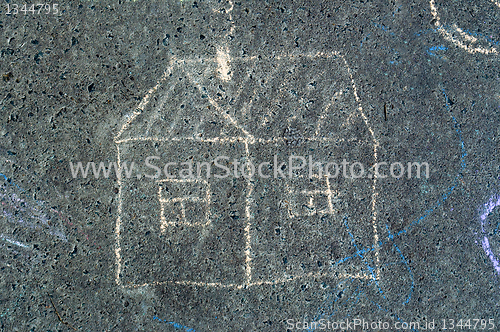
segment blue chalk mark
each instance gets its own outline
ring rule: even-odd
[[[467,33],[473,36],[481,38],[487,41],[492,44],[496,45],[500,45],[500,41],[495,40],[492,38],[487,36],[487,35],[475,32],[471,32],[471,31],[466,29],[462,29],[462,31]],[[417,36],[421,36],[430,32],[438,32],[438,29],[432,28],[428,28],[430,29],[420,30],[414,34]],[[452,33],[452,27],[448,25],[442,25],[442,28],[446,30],[447,32]]]
[[[358,302],[360,298],[362,293],[358,292],[359,286],[353,291],[353,294],[347,298],[346,303],[353,301],[353,305],[357,303]],[[322,313],[321,314],[319,313],[314,317],[312,322],[317,322],[322,319],[326,315]],[[331,314],[327,316],[327,320],[333,317],[337,311],[338,310],[334,310]],[[340,298],[337,297],[330,303],[333,309],[333,304],[339,300]],[[312,331],[316,330],[316,328],[312,328],[307,330],[308,331]],[[347,314],[344,318],[344,319],[350,316],[350,314]],[[351,279],[350,277],[350,281],[353,281],[352,277]],[[321,331],[322,329],[321,328],[319,327]],[[308,321],[306,320],[304,319],[304,321]]]
[[[499,222],[496,227],[494,231],[493,230],[493,234],[496,234],[498,231],[500,226],[500,222]]]
[[[352,305],[356,304],[360,300],[362,296],[379,309],[387,313],[389,313],[388,309],[384,309],[380,304],[368,299],[367,294],[359,290],[359,285],[353,292],[353,294],[346,300],[346,304],[352,301]],[[325,316],[324,314],[318,314],[313,318],[312,322],[317,322]],[[398,315],[394,314],[391,310],[391,315],[396,319],[401,322],[405,322],[406,320],[401,319]],[[331,315],[325,318],[329,319],[333,317],[337,310],[334,310]],[[340,320],[344,320],[352,315],[348,313]],[[316,330],[315,328],[311,328],[306,331],[312,331]],[[332,308],[334,302],[338,301],[338,298],[332,301]],[[419,331],[413,328],[412,327],[412,331],[418,332]],[[350,279],[351,283],[354,279]],[[308,321],[305,318],[304,321]]]
[[[437,32],[437,29],[432,28],[428,28],[430,29],[420,30],[413,35],[420,36],[421,36],[430,32]]]
[[[354,255],[343,258],[337,261],[331,268],[333,268],[340,264],[356,257],[360,257],[364,260],[363,254],[370,251],[380,248],[387,243],[391,241],[396,251],[400,257],[400,263],[404,264],[408,271],[411,281],[411,285],[407,296],[403,303],[404,306],[411,301],[415,286],[414,276],[409,263],[399,248],[394,242],[395,239],[403,235],[409,234],[412,229],[426,218],[438,208],[449,198],[453,191],[458,185],[458,180],[463,177],[463,173],[466,167],[466,161],[467,153],[460,126],[457,120],[453,115],[450,108],[448,97],[444,88],[441,89],[445,100],[445,106],[447,110],[452,118],[456,133],[459,139],[461,151],[460,162],[460,169],[451,185],[430,209],[426,210],[422,216],[412,222],[402,230],[396,233],[391,232],[387,223],[386,228],[388,234],[386,240],[382,240],[375,244],[370,248],[362,249],[358,248],[353,236],[349,229],[346,218],[344,221],[345,225],[350,236],[356,251]],[[380,304],[368,299],[365,293],[360,292],[356,301],[357,302],[360,296],[364,296],[379,309],[389,313],[389,311],[383,308]],[[317,317],[321,317],[324,315],[319,313],[323,311],[324,305],[318,309]],[[391,312],[392,315],[399,321],[403,321],[398,316]],[[336,298],[331,302],[333,310],[333,305],[339,298]],[[371,280],[366,283],[369,285],[377,280]],[[365,261],[370,271],[373,271],[367,262]],[[330,316],[333,316],[337,310],[334,310]],[[385,265],[397,264],[398,263],[389,263]],[[351,278],[349,281],[354,282]],[[379,291],[381,291],[378,284]],[[414,329],[411,330],[419,332]]]
[[[336,296],[333,295],[335,295],[333,292],[337,293],[337,289],[341,286],[348,281],[351,281],[352,283],[352,278],[348,278],[350,279],[343,280],[339,282],[332,293],[328,295],[323,304],[319,309],[318,307],[318,311],[315,317],[313,318],[318,321],[323,314],[321,312],[323,308],[323,305],[327,302],[331,295],[332,296],[334,296],[334,298],[330,303],[332,305],[340,299],[342,297]]]
[[[452,114],[449,105],[449,100],[447,96],[444,87],[442,91],[445,98],[447,111],[449,112],[453,120],[454,125],[458,138],[459,136],[460,145],[462,153],[460,158],[461,160],[460,162],[461,168],[457,175],[456,175],[452,186],[448,188],[444,194],[443,194],[441,199],[437,201],[433,207],[425,212],[421,217],[414,221],[408,226],[391,237],[390,236],[391,241],[394,237],[397,237],[403,234],[407,234],[414,226],[418,224],[428,216],[436,209],[439,207],[446,201],[458,184],[458,179],[463,177],[463,171],[465,170],[466,166],[465,158],[467,154],[462,136],[462,134],[459,123],[456,119]]]
[[[456,176],[463,176],[462,172],[463,172],[466,167],[465,158],[467,154],[462,136],[462,134],[459,123],[453,115],[451,115],[453,120],[456,131],[460,141],[461,151],[462,149],[461,162],[461,170],[459,174]],[[442,91],[446,101],[446,107],[447,111],[451,114],[451,110],[449,106],[449,100],[447,96],[444,88],[443,87]]]
[[[400,58],[399,53],[400,52],[398,52],[393,49],[391,50],[394,51],[394,56],[395,60],[389,61],[390,64],[394,64],[396,65],[400,63],[401,62],[396,60]]]
[[[422,216],[412,222],[402,230],[396,233],[392,233],[386,224],[386,228],[388,235],[386,240],[380,241],[369,248],[361,248],[356,244],[354,236],[350,231],[347,222],[347,217],[344,218],[344,223],[353,244],[356,250],[354,254],[340,259],[332,265],[329,269],[333,269],[339,265],[357,257],[361,258],[374,278],[366,283],[368,284],[375,283],[384,300],[386,298],[376,279],[375,271],[366,260],[364,254],[380,248],[391,241],[396,251],[400,256],[400,263],[404,264],[410,274],[411,284],[407,298],[403,302],[404,305],[410,303],[415,286],[414,276],[409,263],[399,248],[394,242],[395,239],[403,235],[409,234],[414,227],[420,223],[444,203],[450,196],[458,184],[459,178],[463,177],[463,172],[466,167],[465,157],[467,157],[467,153],[458,121],[452,114],[449,104],[449,100],[443,87],[442,92],[445,99],[446,110],[450,113],[459,140],[462,153],[460,157],[460,169],[451,185],[430,209],[426,210]],[[323,317],[327,306],[331,305],[332,309],[334,304],[341,298],[332,293],[327,298],[318,310],[314,318],[316,322]],[[172,325],[175,328],[191,332],[195,330],[177,323],[159,319],[154,315],[153,319]],[[362,295],[368,299],[365,293],[359,291],[357,297],[353,300],[356,304]],[[376,302],[368,300],[379,309],[384,311],[389,312]],[[351,301],[358,290],[359,286],[347,301]],[[333,317],[338,310],[333,310],[329,317]],[[397,315],[391,313],[397,320],[402,321]],[[342,285],[343,281],[336,286],[336,290]],[[350,277],[349,282],[355,282]],[[389,263],[385,265],[397,264],[398,263]],[[438,47],[436,50],[445,50],[443,49]],[[330,300],[331,296],[334,299]],[[419,332],[414,329],[411,330]]]
[[[373,279],[373,281],[374,279],[380,294],[382,294],[382,296],[385,300],[385,296],[383,293],[382,289],[379,287],[375,272],[375,271],[368,263],[361,253],[361,251],[359,250],[354,237],[352,233],[350,231],[349,227],[347,223],[347,217],[344,217],[344,224],[348,233],[351,237],[351,241],[356,250],[356,254],[361,258],[367,267],[371,274]]]
[[[371,303],[378,307],[378,309],[379,309],[387,313],[389,313],[389,311],[386,309],[385,309],[377,303],[370,300],[369,300]],[[392,312],[390,312],[391,316],[392,314],[398,321],[403,322],[405,322],[402,319]],[[418,330],[412,328],[412,331],[418,332]],[[366,295],[365,296],[366,298]]]
[[[0,177],[1,175],[8,183],[9,181],[9,180],[4,174],[0,173]]]
[[[363,42],[366,41],[371,34],[372,33],[368,33],[362,41],[361,39],[360,46],[360,51],[362,47],[363,46]]]
[[[444,51],[448,49],[448,48],[442,45],[438,46],[434,46],[430,47],[427,51],[427,55],[428,54],[432,56],[436,57],[440,59],[442,59],[443,58],[435,53],[437,51]]]
[[[471,32],[471,31],[466,29],[462,29],[462,31],[469,34],[469,35],[477,37],[482,39],[490,43],[491,44],[499,46],[500,45],[500,41],[497,41],[487,36],[487,35],[475,32]],[[448,25],[442,25],[442,28],[448,32],[449,33],[453,33],[453,29]],[[429,29],[427,30],[437,32],[437,29]],[[420,34],[417,35],[420,36]]]
[[[394,17],[396,12],[399,12],[402,6],[401,4],[397,9],[393,11],[392,16]]]
[[[324,310],[323,309],[328,301],[328,300],[331,296],[335,297],[330,302],[328,305],[329,307],[333,308],[335,303],[341,299],[341,297],[335,295],[335,294],[331,293],[323,303],[321,307],[319,308],[318,309],[317,313],[312,319],[313,322],[317,322],[325,316]],[[335,291],[333,292],[337,293],[338,288],[346,281],[342,281],[335,287]],[[329,318],[333,316],[337,310],[333,310],[331,314],[328,316]],[[352,282],[354,280],[351,278],[347,279]],[[316,329],[310,329],[307,331],[312,331]],[[348,300],[353,297],[351,295]],[[358,289],[357,287],[355,291]]]
[[[8,183],[17,187],[19,190],[23,191],[25,190],[20,187],[5,175],[1,173],[0,172],[0,177],[3,177],[7,183]]]
[[[493,39],[492,38],[480,33],[474,32],[472,32],[466,29],[461,29],[465,32],[476,37],[479,37],[484,39],[490,43],[496,45],[500,45],[500,41],[497,41]]]
[[[398,247],[395,243],[393,243],[395,248],[400,255],[401,256],[401,260],[405,265],[408,270],[411,280],[411,287],[409,295],[408,293],[408,297],[406,300],[403,304],[405,305],[408,304],[411,299],[411,297],[413,293],[415,284],[414,283],[414,276],[410,266],[409,265],[406,259]]]
[[[180,324],[172,321],[163,320],[155,316],[153,316],[153,320],[157,320],[173,326],[174,328],[184,330],[188,332],[195,332],[195,330],[186,326]]]
[[[371,23],[376,27],[381,29],[386,32],[389,32],[390,35],[395,36],[395,33],[391,32],[389,28],[381,24],[380,24],[373,22]]]

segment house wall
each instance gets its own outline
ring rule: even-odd
[[[207,217],[204,203],[200,202],[198,213],[187,205],[186,216],[191,225],[181,222],[161,228],[161,205],[158,194],[161,185],[164,191],[162,197],[184,197],[196,195],[196,191],[187,192],[191,185],[181,185],[144,178],[123,179],[121,191],[122,196],[121,233],[120,245],[122,262],[121,278],[123,283],[141,284],[155,282],[180,281],[235,283],[242,283],[245,277],[244,236],[244,220],[247,184],[246,179],[217,179],[213,177],[208,180],[211,190]],[[121,160],[137,160],[136,163],[145,161],[146,156],[155,155],[161,158],[153,164],[158,165],[168,162],[189,160],[198,161],[212,160],[216,152],[233,156],[238,159],[244,159],[245,151],[242,143],[214,144],[186,141],[176,143],[168,142],[157,143],[151,142],[132,142],[120,144]],[[182,220],[179,210],[166,205],[164,215],[168,222],[174,223]],[[152,174],[155,172],[143,166],[140,171]],[[164,193],[168,187],[169,195]]]

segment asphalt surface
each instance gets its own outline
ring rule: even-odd
[[[298,2],[294,1],[85,1],[31,6],[4,0],[0,11],[0,192],[0,331],[144,331],[445,330],[499,330],[500,190],[499,142],[500,128],[500,4],[492,0],[469,2],[431,1]],[[124,166],[135,162],[131,176],[95,176],[90,165],[88,176],[74,175],[77,162]],[[429,177],[390,176],[390,163],[415,163],[428,163]],[[308,164],[312,161],[339,164],[339,176],[329,179]],[[359,168],[366,167],[366,176],[358,178],[342,174]],[[384,162],[384,178],[373,176],[373,165]],[[357,167],[340,169],[343,160]]]

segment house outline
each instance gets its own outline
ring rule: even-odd
[[[335,276],[339,278],[351,278],[367,280],[378,280],[380,276],[379,244],[376,203],[378,194],[376,190],[376,179],[375,176],[372,180],[372,192],[370,206],[372,216],[373,238],[373,249],[375,256],[375,269],[371,269],[371,274],[353,274],[330,271],[326,273],[313,272],[291,278],[252,281],[252,263],[251,228],[254,217],[251,212],[252,196],[254,185],[251,181],[247,179],[247,193],[245,211],[245,218],[246,222],[244,230],[245,234],[245,282],[241,283],[201,282],[184,280],[172,281],[158,281],[140,284],[123,284],[120,275],[122,268],[121,239],[123,190],[123,180],[118,177],[118,214],[115,226],[115,264],[116,268],[115,281],[117,285],[127,288],[135,288],[153,285],[171,284],[239,289],[268,284],[276,284],[289,281],[293,279],[330,277]],[[117,165],[121,167],[121,144],[140,141],[167,142],[171,141],[192,140],[215,143],[236,142],[244,143],[246,158],[250,158],[250,146],[256,143],[275,143],[284,139],[280,137],[266,138],[257,138],[244,128],[233,118],[221,109],[217,102],[208,95],[208,100],[218,113],[224,120],[226,124],[238,129],[243,135],[238,137],[217,137],[204,139],[186,138],[140,137],[136,136],[124,138],[123,135],[150,102],[152,97],[158,89],[166,80],[174,68],[185,66],[193,63],[208,62],[220,62],[220,53],[219,57],[209,58],[184,59],[172,58],[167,69],[155,86],[148,91],[134,112],[129,115],[114,139],[117,150]],[[363,111],[351,71],[344,57],[338,52],[327,53],[319,52],[304,54],[289,54],[274,56],[276,60],[305,57],[313,59],[318,58],[326,59],[333,57],[340,58],[346,67],[352,87],[355,101],[358,106],[357,111],[362,118],[371,136],[373,144],[373,156],[376,163],[379,143]],[[300,193],[309,197],[312,204],[316,195],[325,195],[328,199],[328,209],[319,211],[315,210],[311,214],[333,214],[333,208],[334,194],[330,187],[328,177],[325,177],[326,189],[321,191],[304,191]],[[187,180],[159,180],[158,199],[161,204],[161,224],[162,229],[172,224],[164,219],[164,204],[168,202],[162,196],[161,183],[171,181],[185,181]],[[201,222],[189,223],[193,226],[203,227],[211,223],[208,209],[205,221]],[[306,137],[305,140],[329,142],[330,138],[325,137]],[[207,181],[208,188],[205,197],[199,200],[210,205],[210,186]],[[252,61],[258,58],[255,56],[236,59],[242,61]],[[288,208],[290,217],[298,216],[292,209]],[[222,58],[228,58],[228,54],[223,54]],[[295,194],[291,189],[287,194]],[[179,198],[178,202],[182,202],[184,198]],[[188,76],[190,72],[184,71]]]

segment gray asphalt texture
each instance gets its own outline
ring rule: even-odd
[[[454,324],[456,331],[477,329],[500,330],[500,207],[495,207],[500,191],[499,141],[500,129],[500,5],[494,1],[456,2],[440,1],[177,1],[76,1],[58,4],[59,13],[30,12],[6,15],[16,2],[3,0],[0,12],[0,194],[0,331],[285,331],[313,329],[305,323],[361,320],[390,323],[390,330],[396,330],[395,322],[419,322],[421,332],[433,320],[437,331]],[[314,156],[317,160],[373,162],[429,162],[430,178],[334,179],[334,200],[325,191],[315,196],[313,206],[306,191],[325,190],[324,180],[239,178],[213,179],[207,182],[159,182],[143,178],[73,178],[69,162],[116,162],[120,159],[143,165],[147,156],[159,156],[158,166],[170,161],[204,162],[225,154],[240,161],[272,161],[274,154],[283,162],[291,155]],[[172,201],[158,199],[161,192]],[[384,330],[370,327],[364,331]]]

